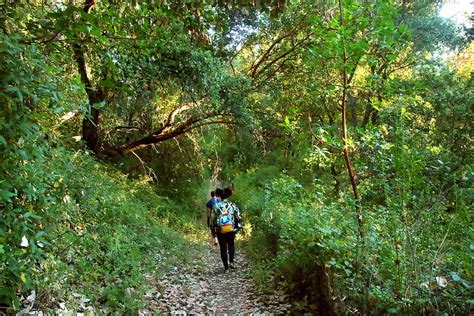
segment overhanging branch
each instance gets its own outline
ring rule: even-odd
[[[168,140],[192,131],[194,129],[208,125],[219,124],[237,124],[230,120],[220,120],[222,119],[207,120],[213,118],[217,118],[223,114],[219,112],[209,112],[201,117],[191,117],[182,122],[172,125],[165,126],[146,136],[130,143],[123,145],[111,150],[104,152],[108,156],[124,155],[136,150],[161,142]]]

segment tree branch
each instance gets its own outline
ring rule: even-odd
[[[58,31],[57,29],[50,38],[46,39],[39,40],[42,38],[41,37],[29,39],[30,40],[21,40],[20,43],[25,44],[31,44],[37,42],[35,43],[42,44],[46,44],[52,41],[58,37],[62,32],[64,30],[60,29]]]
[[[280,60],[284,58],[288,55],[292,53],[308,39],[313,33],[314,32],[310,32],[308,35],[301,40],[295,44],[293,44],[291,48],[287,51],[269,62],[257,73],[253,77],[254,79],[267,70],[267,69]]]
[[[191,117],[184,121],[178,124],[165,126],[146,136],[130,143],[123,145],[111,150],[104,152],[108,156],[124,155],[136,150],[146,147],[150,145],[164,141],[189,132],[199,127],[214,124],[236,124],[231,121],[225,120],[204,121],[210,118],[222,115],[222,113],[214,112],[210,112],[200,117]]]
[[[254,79],[257,74],[258,68],[265,62],[272,53],[276,46],[277,45],[287,38],[296,35],[303,30],[305,30],[308,26],[304,26],[305,20],[308,16],[308,14],[304,14],[298,22],[296,22],[294,28],[286,33],[276,38],[267,49],[256,62],[253,63],[248,72],[252,71],[250,75]]]
[[[284,39],[292,35],[297,31],[293,30],[292,31],[285,34],[279,37],[272,42],[272,43],[262,56],[260,57],[256,63],[252,65],[251,70],[252,70],[251,77],[255,77],[257,71],[260,66],[270,54],[274,47]]]
[[[194,103],[186,103],[182,105],[173,110],[168,116],[167,123],[166,121],[165,127],[173,124],[177,115],[181,113],[194,107],[195,107],[196,104]]]

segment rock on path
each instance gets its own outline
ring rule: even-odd
[[[148,303],[146,308],[141,311],[142,315],[161,313],[176,315],[194,315],[201,314],[212,315],[235,314],[256,315],[287,314],[292,305],[284,301],[285,297],[283,293],[277,292],[270,296],[258,296],[254,291],[254,283],[248,274],[249,268],[248,262],[240,251],[236,248],[236,269],[224,274],[218,246],[210,247],[203,255],[201,264],[193,266],[187,266],[177,265],[173,271],[158,278],[151,275],[147,277],[150,287],[154,289],[147,292]]]

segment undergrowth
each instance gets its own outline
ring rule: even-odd
[[[156,194],[149,178],[132,179],[93,158],[86,152],[49,147],[39,139],[33,137],[23,143],[20,149],[11,150],[6,157],[4,166],[16,167],[2,170],[4,176],[9,178],[9,182],[2,182],[1,193],[6,206],[2,214],[3,219],[0,227],[2,259],[0,263],[2,271],[0,299],[3,306],[18,309],[22,303],[21,299],[35,293],[34,305],[41,309],[54,309],[63,304],[70,309],[78,311],[84,310],[85,304],[94,310],[134,311],[143,306],[144,294],[147,289],[145,275],[162,273],[178,262],[187,263],[196,247],[189,245],[199,239],[191,237],[199,234],[199,228],[186,219],[186,207]]]
[[[262,179],[266,172],[256,170],[251,173],[239,176],[236,182],[239,192],[254,192],[251,196],[241,194],[236,197],[252,223],[252,235],[245,249],[254,266],[252,273],[261,292],[271,292],[274,287],[283,286],[299,305],[308,311],[314,310],[321,312],[321,296],[325,290],[334,307],[334,312],[350,311],[365,314],[426,314],[448,311],[462,314],[470,309],[470,302],[467,298],[471,289],[470,272],[464,268],[469,261],[462,254],[467,241],[461,231],[436,231],[440,220],[447,218],[442,208],[432,210],[431,219],[418,222],[400,218],[396,206],[389,205],[367,210],[364,223],[365,235],[360,239],[354,211],[347,197],[328,203],[325,187],[317,185],[312,188],[301,184],[291,177],[281,174],[277,177]],[[465,220],[466,213],[451,216],[452,225],[461,225]],[[398,240],[390,237],[398,234]],[[443,249],[443,243],[451,245]],[[415,248],[418,257],[413,256]]]

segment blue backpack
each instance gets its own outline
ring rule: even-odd
[[[233,232],[235,228],[235,224],[234,217],[232,213],[232,205],[231,203],[227,203],[222,207],[221,203],[218,203],[215,208],[218,213],[217,220],[217,225],[219,232],[223,234],[231,232]]]

